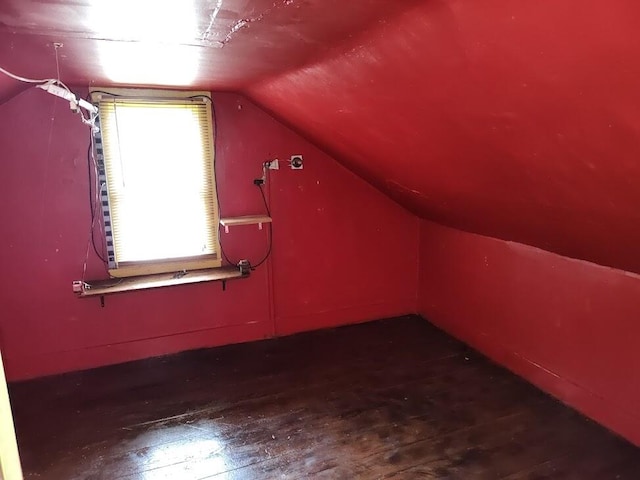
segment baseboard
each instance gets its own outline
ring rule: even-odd
[[[239,325],[218,327],[151,338],[63,351],[21,356],[7,359],[7,376],[9,381],[17,381],[126,362],[202,348],[206,348],[237,343],[243,343],[273,337],[273,325],[266,321],[256,322]],[[331,309],[316,313],[276,318],[276,336],[284,336],[302,332],[359,323],[414,313],[415,298],[396,301]]]
[[[151,338],[65,351],[47,353],[13,358],[5,361],[8,381],[16,381],[115,364],[136,360],[176,353],[184,351],[259,340],[272,336],[272,326],[267,322],[252,322],[247,324],[218,327]]]
[[[276,314],[276,336],[284,336],[302,332],[372,321],[384,318],[396,317],[415,313],[415,298],[391,302],[386,302],[329,309],[325,311],[286,316],[280,316]]]

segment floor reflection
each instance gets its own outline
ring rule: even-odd
[[[130,478],[144,480],[173,479],[171,480],[196,479],[221,474],[234,467],[234,462],[230,459],[231,451],[222,425],[218,425],[215,420],[206,418],[195,419],[189,415],[163,421],[154,421],[144,424],[132,425],[126,444],[128,465]]]
[[[180,479],[195,479],[223,473],[229,470],[226,457],[225,446],[219,438],[183,438],[174,442],[151,447],[138,458],[137,468],[143,472],[138,478],[146,480],[155,480],[167,478]]]

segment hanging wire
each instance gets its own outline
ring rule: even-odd
[[[251,265],[251,269],[254,270],[260,266],[270,257],[272,250],[272,225],[271,221],[268,225],[269,244],[266,255],[255,265]],[[235,266],[240,262],[231,260],[227,255],[224,249],[222,242],[223,236],[220,234],[221,226],[222,225],[218,224],[218,236],[221,253],[224,260],[231,265]],[[213,118],[214,130],[217,136],[218,129],[217,126],[217,118],[214,106],[211,97],[203,95],[198,95],[190,98],[204,97],[207,98],[211,101],[211,106]],[[265,209],[268,215],[271,216],[270,210],[263,187],[263,185],[256,185],[259,187]],[[216,187],[216,201],[218,212],[218,221],[221,217],[221,205],[218,190]],[[213,165],[215,178],[217,179],[217,169],[216,171],[217,156],[215,150],[215,146],[216,142],[214,142],[214,158]]]
[[[88,176],[89,190],[89,202],[92,226],[90,239],[96,256],[107,266],[107,260],[99,251],[95,242],[94,229],[96,213],[97,208],[100,203],[100,197],[103,189],[106,185],[100,185],[96,162],[94,155],[94,142],[93,133],[90,131],[90,140],[87,155]],[[92,187],[95,185],[96,193],[94,198]],[[93,171],[93,179],[92,176],[92,169]]]
[[[95,250],[95,246],[93,234],[95,226],[95,220],[97,216],[97,209],[100,203],[96,202],[95,206],[92,210],[91,215],[92,219],[89,233],[89,237],[87,243],[86,253],[83,266],[82,281],[85,282],[86,278],[86,272],[90,249],[92,242]]]
[[[273,239],[272,226],[272,222],[268,222],[268,230],[269,240],[268,249],[265,255],[257,264],[252,266],[252,270],[254,270],[266,262],[266,260],[270,257],[272,250]],[[271,214],[265,194],[264,189],[262,184],[258,185],[263,200],[264,206],[268,216],[271,217]]]
[[[62,47],[62,43],[54,43],[55,58],[56,62],[57,82],[60,83],[60,69],[59,64],[58,49]]]
[[[74,97],[76,99],[71,102],[73,106],[72,110],[80,116],[83,123],[92,127],[92,129],[95,128],[95,120],[97,116],[97,113],[92,112],[87,119],[83,113],[78,100],[78,99],[82,98],[77,95],[64,83],[60,79],[60,70],[58,50],[63,44],[54,43],[55,53],[57,78],[38,79],[34,79],[17,75],[1,67],[0,68],[0,72],[15,80],[31,84],[35,84],[35,86],[41,88],[49,93],[56,94],[47,88],[51,85],[56,85],[64,89],[69,95]]]

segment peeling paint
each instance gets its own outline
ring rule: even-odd
[[[233,26],[230,31],[225,38],[221,43],[225,45],[229,42],[234,34],[240,30],[249,26],[250,23],[261,20],[263,17],[263,15],[259,15],[261,16],[255,18],[249,19],[242,19],[236,22]]]
[[[289,6],[294,4],[295,0],[281,0],[281,1],[273,3],[271,7],[265,10],[265,11],[254,17],[244,18],[239,20],[234,24],[229,32],[222,41],[217,42],[222,48],[229,43],[237,32],[245,28],[247,28],[253,23],[262,21],[266,17],[273,13],[273,11],[283,6]]]
[[[216,18],[220,11],[222,6],[223,0],[217,0],[216,6],[210,16],[210,20],[207,28],[201,37],[203,41],[208,41],[211,35],[211,32]]]

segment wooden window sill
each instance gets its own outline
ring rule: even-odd
[[[130,291],[150,289],[164,287],[197,283],[221,281],[224,289],[226,285],[226,281],[241,278],[248,277],[249,273],[243,275],[237,267],[222,267],[208,269],[157,274],[123,278],[119,279],[115,278],[104,280],[87,281],[85,286],[79,294],[79,297],[101,296]]]

